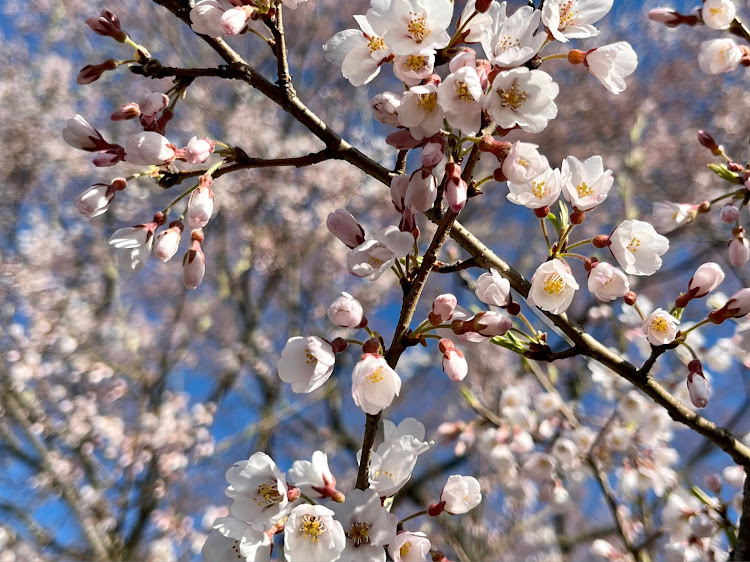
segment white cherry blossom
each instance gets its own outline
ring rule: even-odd
[[[475,67],[464,66],[446,77],[444,81],[438,86],[438,102],[445,112],[448,123],[453,127],[460,130],[465,134],[476,134],[480,128],[483,96],[483,92],[477,72]]]
[[[549,0],[544,3],[542,11],[542,21],[549,29],[554,38],[562,42],[566,42],[570,39],[578,39],[596,36],[600,33],[592,24],[599,20],[608,13],[613,4],[613,0]]]
[[[508,181],[507,184],[510,191],[506,198],[513,203],[524,206],[531,209],[540,209],[551,206],[558,198],[561,192],[562,186],[560,171],[557,169],[548,168],[547,170],[530,181],[523,184],[518,184]]]
[[[215,38],[225,35],[225,31],[221,24],[221,19],[225,12],[233,8],[233,5],[226,0],[199,0],[190,11],[191,28],[196,33]]]
[[[209,535],[201,550],[202,559],[206,562],[221,562],[239,559],[254,562],[264,562],[270,560],[272,542],[265,532],[253,528],[248,524],[233,517],[220,517],[213,523],[213,530]]]
[[[284,557],[289,562],[319,562],[328,561],[333,562],[338,560],[346,545],[346,537],[341,523],[333,518],[335,513],[330,509],[321,505],[312,505],[304,503],[292,509],[286,522],[284,533]]]
[[[610,302],[625,295],[630,289],[627,277],[624,273],[610,264],[603,262],[597,262],[590,272],[588,278],[588,290],[596,296],[596,298],[602,302]]]
[[[728,29],[734,20],[736,13],[736,6],[732,0],[705,0],[701,8],[701,14],[704,24],[711,29],[722,30]]]
[[[656,231],[662,234],[667,233],[682,225],[694,220],[697,214],[698,205],[674,203],[667,201],[661,202],[654,202],[652,206],[652,219],[655,225]]]
[[[534,33],[538,30],[541,17],[541,12],[528,6],[523,6],[517,9],[509,18],[506,14],[507,2],[502,2],[498,6],[491,20],[492,24],[483,29],[481,35],[481,44],[486,55],[492,65],[501,68],[515,68],[527,62],[537,54],[544,43],[546,37],[546,33]]]
[[[406,256],[411,250],[414,242],[412,234],[399,231],[398,226],[390,226],[376,233],[372,239],[366,241],[349,252],[347,259],[347,267],[350,273],[358,277],[369,277],[372,281],[376,280],[393,265],[396,259]]]
[[[173,160],[175,156],[175,151],[169,140],[162,135],[153,131],[145,131],[128,137],[125,144],[125,161],[138,165],[162,165]]]
[[[698,63],[699,67],[704,73],[713,75],[730,72],[736,69],[742,58],[742,51],[735,41],[730,38],[720,38],[707,41],[701,43],[700,51],[698,57]]]
[[[434,70],[435,54],[434,50],[424,50],[406,55],[399,55],[394,57],[393,66],[394,75],[408,86],[415,86],[421,83],[425,79],[431,76]]]
[[[659,308],[652,312],[644,321],[642,325],[642,330],[651,344],[656,346],[663,345],[673,342],[676,336],[678,329],[679,320],[663,309]]]
[[[359,86],[369,83],[380,71],[380,67],[385,59],[392,54],[382,37],[375,33],[365,15],[355,15],[354,17],[361,30],[350,29],[339,32],[326,42],[323,47],[326,59],[333,64],[341,67],[343,76],[348,79],[353,86]]]
[[[579,287],[569,267],[563,260],[556,258],[538,267],[532,278],[529,294],[529,302],[543,310],[556,314],[564,312],[571,303],[575,292]]]
[[[310,393],[324,384],[332,374],[335,361],[335,357],[331,345],[319,337],[313,336],[303,337],[297,336],[289,339],[284,348],[278,363],[278,373],[282,381],[291,384],[293,393]]]
[[[388,547],[389,553],[394,562],[424,562],[429,554],[431,545],[425,534],[421,532],[403,532],[398,534],[394,540]]]
[[[461,514],[466,513],[481,503],[482,497],[478,480],[472,476],[451,475],[448,479],[441,493],[440,501],[445,502],[444,509],[447,512],[453,514]]]
[[[401,387],[401,380],[397,373],[391,368],[382,356],[368,353],[363,355],[360,361],[355,365],[352,377],[352,396],[356,405],[360,407],[365,413],[376,414],[389,406],[395,397],[399,395]]]
[[[323,489],[329,484],[335,483],[335,479],[330,471],[327,456],[323,451],[316,451],[312,454],[311,461],[303,460],[296,460],[287,472],[287,477],[290,482],[300,489],[302,493],[310,497],[318,498],[323,497],[315,488]]]
[[[582,162],[573,156],[568,156],[562,163],[561,168],[562,190],[565,197],[577,211],[588,211],[600,204],[605,200],[614,182],[612,170],[604,170],[603,163],[601,156],[595,155]]]
[[[341,555],[340,562],[385,562],[384,546],[395,540],[396,532],[397,518],[395,514],[389,513],[381,504],[380,497],[374,489],[360,490],[354,489],[346,494],[346,498],[343,503],[331,505],[337,520],[341,522],[346,538],[346,545]]]
[[[437,49],[447,46],[450,40],[450,36],[446,31],[451,21],[453,13],[453,3],[449,0],[393,0],[389,2],[381,0],[372,3],[372,7],[367,13],[367,17],[376,32],[382,36],[395,55],[406,55],[426,49]]]
[[[433,84],[428,84],[413,87],[403,94],[398,116],[401,125],[409,128],[413,137],[418,140],[435,135],[441,130],[444,116],[444,112],[439,103],[437,86]]]
[[[530,70],[525,67],[499,72],[493,81],[491,89],[485,99],[484,106],[493,120],[502,128],[510,129],[518,125],[522,130],[532,133],[538,133],[545,129],[549,121],[557,115],[557,107],[554,102],[559,92],[559,87],[546,72],[539,70]]]
[[[530,181],[549,169],[549,164],[547,158],[538,152],[538,145],[519,141],[515,141],[512,145],[507,155],[502,164],[502,170],[503,174],[508,181],[518,184],[523,184]]]
[[[79,195],[75,200],[75,204],[82,216],[91,218],[99,216],[107,211],[115,196],[115,190],[111,189],[109,184],[97,183],[92,186]]]
[[[661,267],[662,263],[661,256],[670,248],[668,239],[657,233],[651,225],[645,222],[637,220],[626,220],[619,224],[610,236],[610,250],[624,271],[629,274],[636,275],[651,275]]]
[[[360,302],[347,292],[342,292],[340,297],[333,302],[328,309],[327,314],[331,322],[341,327],[350,328],[356,328],[361,324],[364,317],[364,311]]]
[[[265,453],[257,452],[246,461],[237,462],[225,473],[229,485],[224,493],[233,500],[230,510],[231,515],[253,525],[265,526],[272,524],[286,514],[288,503],[286,481],[284,474],[279,470],[275,462]]]
[[[510,290],[510,284],[509,280],[503,277],[494,269],[490,269],[490,271],[483,274],[477,279],[475,291],[477,298],[481,301],[486,304],[503,307],[509,304],[511,299]]]
[[[628,42],[619,42],[592,49],[586,53],[584,63],[588,71],[594,76],[613,94],[619,94],[627,88],[624,78],[630,75],[635,71],[638,62],[637,55]]]

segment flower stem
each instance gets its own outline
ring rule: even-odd
[[[423,515],[427,515],[428,511],[427,509],[420,511],[413,514],[402,519],[398,522],[398,526],[400,526],[407,521]]]

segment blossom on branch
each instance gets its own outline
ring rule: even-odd
[[[549,29],[554,38],[562,42],[566,42],[570,39],[579,39],[597,36],[600,32],[592,24],[600,19],[609,12],[613,4],[613,0],[549,0],[544,3],[542,11],[542,21]]]
[[[523,130],[532,133],[538,133],[545,129],[549,121],[556,117],[558,109],[554,102],[559,92],[559,87],[546,72],[539,70],[530,70],[524,66],[507,71],[500,71],[494,80],[490,91],[485,99],[484,106],[492,119],[501,127],[505,129],[511,129],[517,126]]]
[[[376,414],[389,406],[395,397],[399,395],[401,387],[401,380],[397,373],[389,366],[384,357],[366,352],[355,366],[352,376],[352,396],[356,405],[360,407],[367,414]]]
[[[651,275],[661,267],[662,263],[661,256],[670,248],[668,239],[657,233],[651,225],[642,221],[634,220],[626,220],[619,224],[609,237],[609,248],[615,258],[626,273],[634,275]]]
[[[350,29],[339,32],[323,45],[326,61],[341,67],[343,76],[355,87],[369,83],[380,71],[380,66],[391,55],[391,51],[381,36],[376,34],[366,16],[362,15],[355,15],[354,18],[361,30]]]
[[[541,309],[556,314],[562,313],[570,306],[575,292],[579,287],[568,265],[563,260],[555,258],[538,267],[532,278],[529,293],[529,302]]]
[[[330,377],[333,372],[335,361],[335,356],[331,345],[323,339],[316,336],[305,337],[297,336],[289,338],[282,352],[277,367],[279,376],[282,381],[292,385],[292,391],[298,393],[308,393],[312,392],[324,384]]]
[[[354,489],[347,493],[344,503],[331,505],[337,520],[341,522],[346,538],[346,545],[339,562],[385,562],[384,546],[395,540],[396,532],[397,518],[395,514],[390,513],[382,506],[378,493],[372,489],[362,490]]]
[[[284,531],[284,555],[287,562],[332,561],[338,560],[346,545],[346,537],[341,523],[334,519],[335,512],[321,505],[311,505],[304,503],[294,508],[290,513]]]
[[[266,453],[258,452],[251,456],[248,460],[235,463],[226,473],[226,479],[229,484],[225,492],[228,497],[234,499],[229,511],[233,516],[254,525],[265,527],[272,524],[282,517],[286,515],[288,503],[286,480],[284,475],[278,468],[275,462]]]

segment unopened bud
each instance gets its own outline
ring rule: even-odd
[[[586,213],[585,211],[575,210],[570,214],[570,220],[571,224],[579,225],[583,223],[585,219]]]
[[[363,354],[374,354],[378,355],[380,351],[380,343],[378,339],[374,338],[370,338],[363,344],[362,348]]]
[[[428,317],[430,323],[434,326],[450,321],[457,305],[457,300],[455,296],[451,294],[442,294],[435,298],[432,304],[432,309]]]
[[[121,43],[125,42],[128,37],[127,33],[122,30],[118,17],[109,10],[102,10],[99,16],[86,19],[85,23],[97,34],[110,37]]]
[[[433,517],[440,515],[444,511],[445,501],[441,501],[441,502],[430,505],[427,510],[427,514]]]
[[[627,305],[632,306],[636,303],[637,295],[634,291],[630,291],[624,295],[624,301]]]
[[[660,8],[649,11],[648,18],[652,21],[664,24],[668,27],[676,27],[680,25],[685,25],[694,26],[698,20],[697,16],[693,15],[684,15],[672,9],[666,8]]]
[[[720,212],[720,217],[723,222],[727,224],[731,224],[736,222],[740,215],[740,211],[734,204],[730,203],[723,206]]]
[[[138,104],[133,102],[130,102],[117,109],[110,117],[111,120],[116,121],[120,121],[133,119],[139,117],[141,114],[140,108]]]
[[[711,135],[702,130],[698,130],[698,139],[700,144],[712,151],[713,155],[718,155],[722,152],[719,146]]]
[[[295,501],[300,497],[301,493],[300,489],[297,487],[292,486],[288,488],[287,493],[287,497],[289,502],[293,502]]]
[[[743,170],[744,168],[742,164],[735,162],[731,162],[727,163],[727,169],[732,172],[739,172]]]
[[[104,72],[113,70],[118,67],[118,62],[114,59],[109,59],[98,65],[85,65],[79,72],[76,79],[77,84],[83,85],[95,82],[101,77]]]
[[[593,246],[600,249],[605,248],[611,245],[610,236],[608,235],[596,235],[592,240]]]
[[[478,144],[479,149],[484,152],[490,152],[501,161],[505,159],[512,145],[507,142],[498,141],[490,135],[484,135]]]
[[[687,385],[690,399],[692,404],[697,408],[704,408],[708,403],[710,396],[710,385],[704,374],[699,360],[694,360],[689,363],[688,367],[689,371],[687,379]]]
[[[541,219],[544,219],[550,212],[550,208],[549,206],[546,206],[542,207],[533,209],[535,216]]]
[[[330,232],[350,248],[354,248],[362,244],[365,240],[363,229],[352,215],[346,209],[340,208],[328,215],[326,223]]]
[[[575,65],[584,63],[586,59],[586,51],[576,49],[572,49],[572,50],[568,52],[567,58],[568,62]]]

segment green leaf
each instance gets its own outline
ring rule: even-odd
[[[742,184],[743,182],[742,177],[736,173],[728,170],[727,166],[724,164],[714,164],[712,163],[707,166],[721,178],[731,183],[736,184]]]

